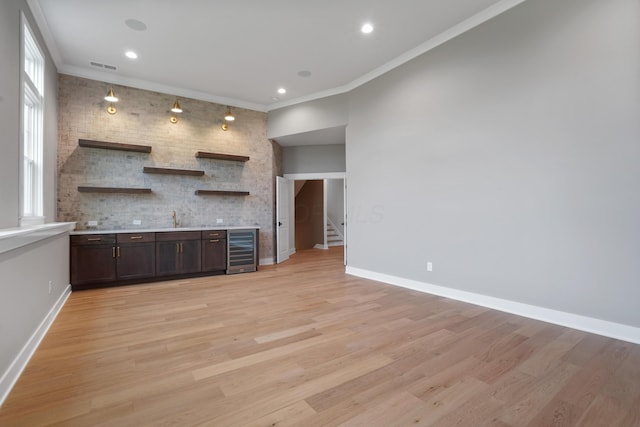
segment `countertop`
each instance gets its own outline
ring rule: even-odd
[[[109,230],[95,229],[91,229],[72,231],[70,235],[104,234],[129,233],[167,232],[193,231],[214,230],[226,230],[259,229],[261,228],[258,226],[205,226],[201,227],[189,227],[167,228],[154,228],[132,229],[113,229]]]

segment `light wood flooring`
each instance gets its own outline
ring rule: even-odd
[[[640,426],[640,346],[345,275],[340,246],[327,251],[311,250],[298,253],[286,264],[261,268],[257,273],[182,280],[73,293],[1,409],[1,426],[306,426]]]

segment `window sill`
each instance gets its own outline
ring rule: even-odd
[[[0,229],[0,254],[55,236],[64,233],[68,233],[74,229],[76,224],[75,222],[65,222],[63,223],[51,223],[40,225],[20,227],[4,229]]]
[[[43,216],[31,216],[29,217],[25,217],[21,218],[20,223],[20,228],[30,228],[35,226],[44,225],[45,223],[45,217]]]

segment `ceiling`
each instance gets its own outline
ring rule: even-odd
[[[349,90],[369,80],[523,1],[513,0],[227,0],[27,0],[45,39],[59,72],[92,79],[261,111],[265,111]],[[359,30],[366,21],[375,26],[372,33],[364,34]],[[139,56],[135,61],[124,57],[127,50],[134,50]],[[117,67],[116,71],[94,66],[91,62]],[[279,87],[286,88],[287,94],[277,94]],[[298,72],[309,72],[311,76],[300,76]]]
[[[279,145],[284,147],[289,146],[327,145],[338,144],[345,144],[346,135],[345,134],[345,126],[334,127],[322,129],[301,133],[277,137],[276,139]]]

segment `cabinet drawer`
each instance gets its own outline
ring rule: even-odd
[[[226,230],[205,230],[207,231],[202,231],[202,238],[203,240],[210,239],[226,239]]]
[[[196,240],[201,240],[201,231],[183,231],[181,232],[160,232],[156,233],[156,241],[173,241]]]
[[[116,241],[116,234],[91,234],[89,235],[72,235],[70,241],[71,245],[89,245],[96,244],[94,245],[105,244],[114,244]]]
[[[125,233],[117,234],[117,243],[129,243],[150,242],[154,242],[156,233],[149,232],[147,233]]]

